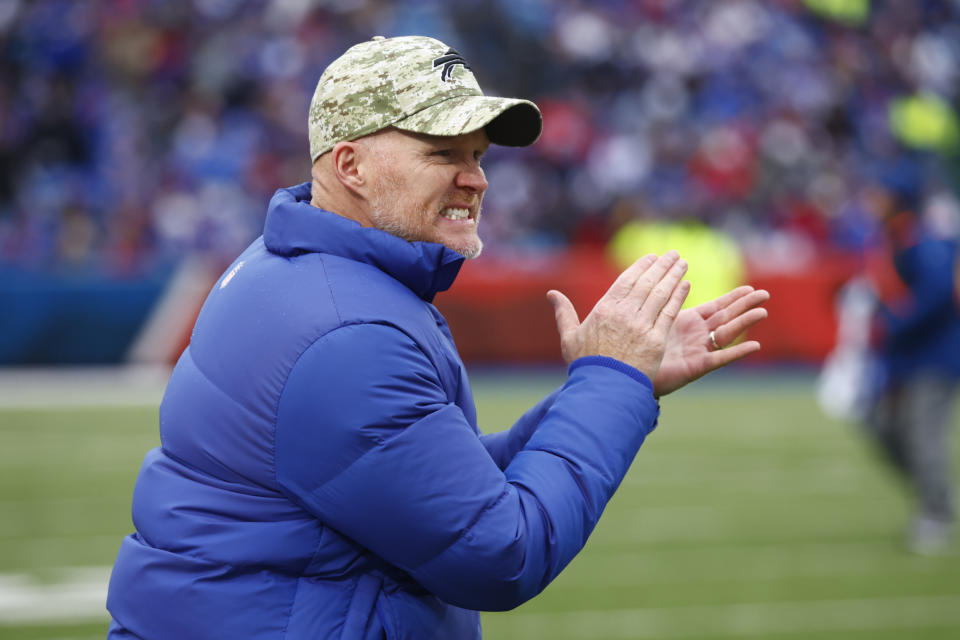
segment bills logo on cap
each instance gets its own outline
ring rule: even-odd
[[[449,48],[443,56],[436,58],[433,62],[433,67],[435,68],[442,65],[441,78],[444,81],[449,81],[454,66],[459,65],[463,66],[467,70],[472,70],[466,60],[453,48]]]

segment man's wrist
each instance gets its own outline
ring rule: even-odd
[[[622,372],[648,388],[652,393],[654,389],[653,383],[647,375],[638,369],[612,357],[599,355],[592,355],[578,358],[571,362],[568,369],[568,375],[577,369],[584,366],[602,366]]]

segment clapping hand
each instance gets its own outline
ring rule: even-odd
[[[655,395],[660,396],[670,393],[714,370],[731,363],[759,350],[762,346],[756,340],[732,344],[745,330],[768,316],[766,310],[760,306],[770,298],[769,292],[748,286],[741,286],[720,297],[692,308],[682,310],[673,324],[662,362],[653,381]]]
[[[546,294],[554,308],[563,356],[567,363],[581,357],[593,355],[609,356],[630,365],[644,373],[652,380],[656,379],[673,325],[689,290],[689,282],[682,280],[688,266],[674,250],[660,257],[649,255],[639,259],[622,273],[581,323],[573,305],[565,295],[554,289]]]
[[[648,255],[638,260],[622,273],[581,324],[573,305],[565,295],[554,289],[546,294],[554,308],[563,357],[568,364],[577,358],[589,355],[604,355],[618,359],[640,370],[653,381],[655,396],[666,395],[712,371],[760,350],[759,341],[749,341],[733,344],[742,333],[768,315],[761,305],[769,299],[769,293],[749,286],[741,286],[718,298],[689,309],[679,310],[689,291],[689,282],[681,280],[688,267],[674,250],[661,256]]]

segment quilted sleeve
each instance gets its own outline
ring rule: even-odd
[[[495,461],[499,468],[504,469],[512,460],[518,451],[523,448],[543,418],[546,412],[552,405],[559,393],[559,389],[550,394],[522,416],[511,428],[503,431],[482,435],[481,440],[490,455]]]
[[[279,404],[275,442],[277,480],[287,494],[325,523],[405,571],[438,597],[459,607],[481,610],[511,609],[540,592],[581,549],[658,415],[649,383],[599,362],[573,363],[569,379],[540,419],[537,429],[502,471],[455,404],[449,403],[429,359],[410,338],[395,328],[376,324],[338,328],[309,347],[292,370]]]

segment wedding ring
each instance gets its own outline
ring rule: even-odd
[[[718,343],[716,339],[716,330],[711,330],[709,334],[709,339],[711,344],[715,350],[719,350],[722,348]]]

